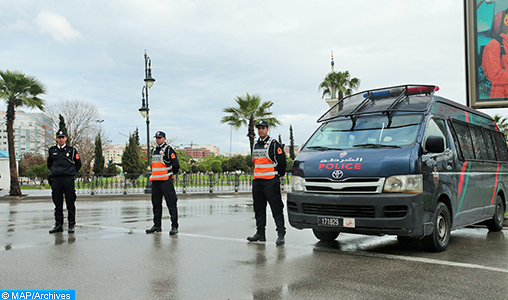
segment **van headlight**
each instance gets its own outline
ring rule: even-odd
[[[305,181],[303,177],[293,175],[291,178],[291,187],[292,191],[297,192],[305,191],[305,187],[304,183]]]
[[[383,192],[392,193],[421,193],[423,190],[423,178],[421,174],[416,175],[403,175],[391,176],[385,179]]]

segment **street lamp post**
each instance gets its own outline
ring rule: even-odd
[[[101,135],[101,123],[105,121],[103,119],[99,120],[100,119],[94,121],[97,122],[99,125],[99,135]]]
[[[142,106],[139,110],[142,116],[146,118],[147,136],[147,165],[148,163],[147,172],[147,182],[145,190],[145,194],[151,194],[151,182],[148,180],[151,172],[149,168],[150,166],[150,134],[149,123],[150,125],[149,114],[148,91],[154,85],[155,79],[151,75],[151,59],[147,56],[146,49],[144,54],[145,60],[145,84],[142,89]],[[145,102],[145,93],[146,95],[146,105]]]

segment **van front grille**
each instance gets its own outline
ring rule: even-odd
[[[344,205],[322,204],[317,204],[303,203],[302,206],[304,214],[318,215],[331,216],[345,217],[366,218],[375,218],[375,207],[366,205]]]
[[[383,178],[367,178],[353,177],[351,178],[347,178],[343,180],[332,180],[329,178],[305,178],[305,184],[306,192],[323,193],[333,193],[337,194],[344,193],[381,193],[382,191],[385,179]]]

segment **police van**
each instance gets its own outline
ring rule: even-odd
[[[414,238],[421,239],[425,248],[430,251],[444,251],[448,245],[451,230],[469,225],[481,223],[486,225],[490,231],[502,231],[506,205],[508,178],[508,151],[505,137],[491,117],[483,113],[436,95],[437,86],[419,85],[404,85],[362,92],[342,99],[318,119],[319,127],[302,147],[293,164],[291,190],[286,198],[290,225],[298,229],[310,228],[319,240],[334,241],[341,232],[364,234],[385,234],[396,235],[402,240]]]

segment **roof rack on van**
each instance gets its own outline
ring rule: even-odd
[[[317,121],[318,123],[330,120],[339,117],[351,117],[362,114],[375,113],[390,113],[396,111],[410,111],[419,112],[427,109],[431,102],[434,92],[439,90],[439,86],[425,85],[403,85],[361,92],[344,98],[340,100],[323,115]]]

